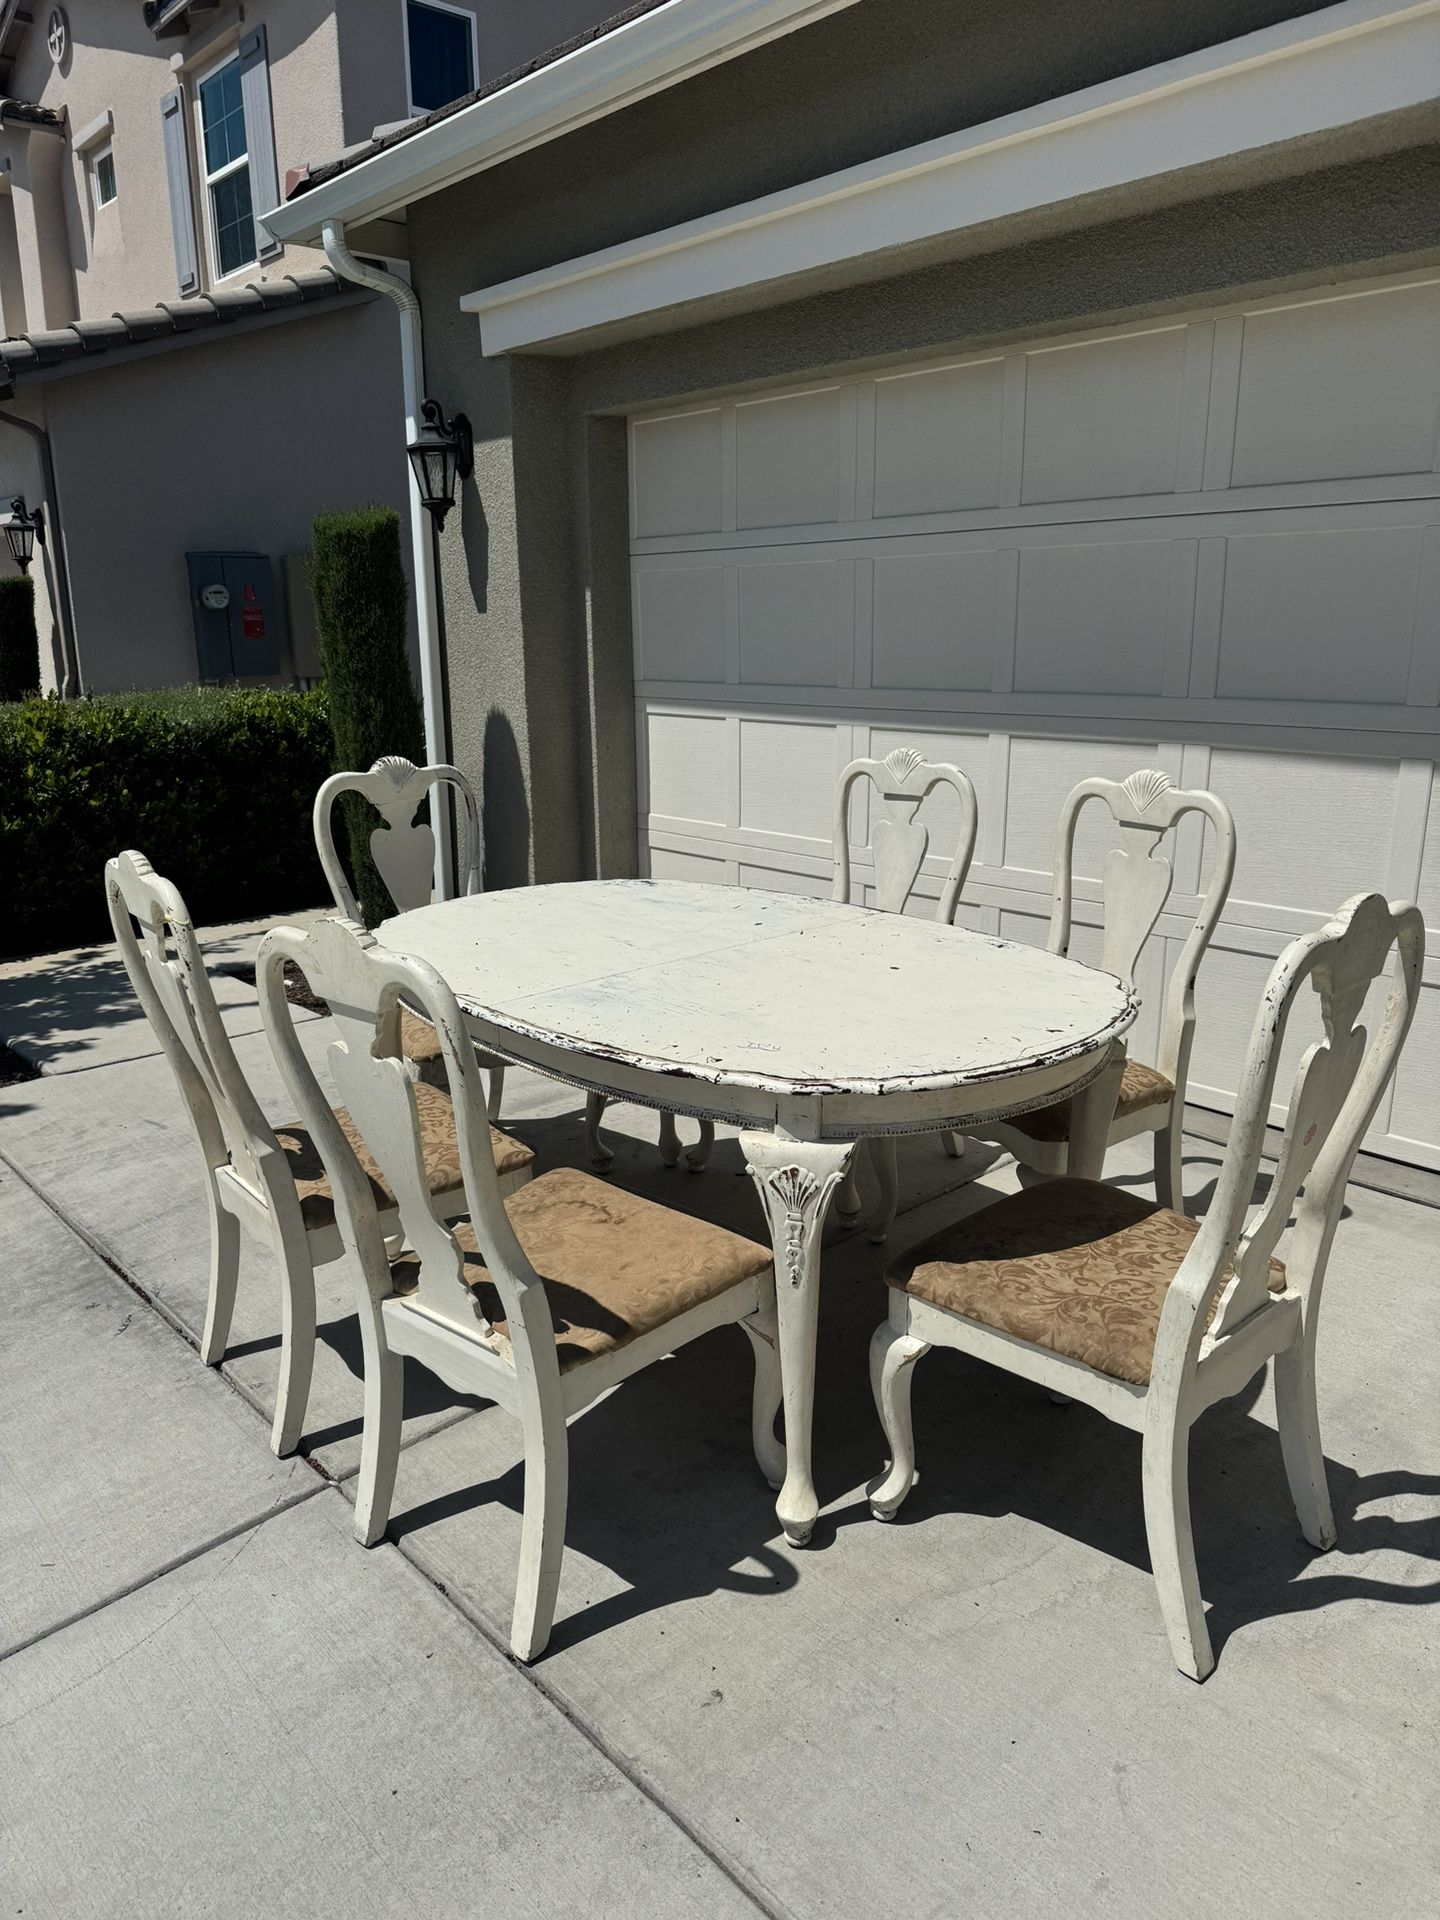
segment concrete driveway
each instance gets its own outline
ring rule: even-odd
[[[198,1364],[208,1234],[193,1144],[165,1063],[114,991],[104,952],[0,983],[0,1036],[46,1068],[40,1080],[0,1089],[0,1236],[12,1311],[0,1354],[0,1886],[25,1916],[735,1915],[854,1916],[1406,1916],[1430,1910],[1438,1870],[1435,1605],[1440,1601],[1440,1345],[1435,1336],[1440,1212],[1357,1184],[1332,1264],[1320,1345],[1321,1411],[1341,1543],[1317,1557],[1297,1537],[1264,1379],[1206,1416],[1192,1446],[1193,1517],[1219,1669],[1198,1688],[1171,1667],[1143,1543],[1137,1437],[962,1356],[935,1352],[918,1370],[914,1401],[921,1478],[900,1522],[874,1524],[862,1496],[884,1453],[866,1382],[866,1342],[884,1307],[877,1250],[831,1231],[822,1319],[815,1462],[824,1510],[810,1550],[787,1547],[748,1448],[748,1348],[727,1328],[627,1384],[573,1422],[569,1542],[551,1651],[530,1671],[506,1655],[522,1483],[517,1427],[494,1409],[413,1374],[390,1539],[367,1554],[348,1530],[360,1421],[360,1346],[343,1266],[321,1270],[321,1347],[303,1457],[278,1463],[266,1444],[278,1355],[278,1275],[247,1249],[231,1351],[218,1373]],[[698,1175],[659,1167],[652,1116],[618,1106],[608,1116],[620,1182],[756,1234],[759,1211],[732,1142]],[[896,1245],[1010,1184],[919,1141],[906,1146]],[[504,1120],[550,1166],[581,1161],[576,1096],[516,1071]],[[240,1058],[272,1116],[287,1107],[246,988],[226,1000]],[[1189,1194],[1207,1196],[1219,1149],[1195,1139],[1186,1160]],[[1109,1170],[1144,1192],[1141,1158],[1121,1150]],[[328,1022],[304,1017],[305,1047],[320,1059]]]

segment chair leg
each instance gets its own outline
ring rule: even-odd
[[[362,1442],[354,1522],[356,1538],[369,1547],[381,1540],[388,1524],[398,1464],[403,1414],[403,1357],[389,1349],[379,1325],[380,1305],[362,1295],[360,1310],[364,1368],[364,1392]]]
[[[1200,1592],[1194,1553],[1188,1481],[1189,1428],[1170,1414],[1143,1431],[1142,1478],[1147,1539],[1161,1610],[1175,1661],[1181,1672],[1200,1682],[1213,1670],[1215,1662]]]
[[[1185,1208],[1182,1162],[1182,1138],[1180,1118],[1177,1114],[1166,1127],[1157,1131],[1154,1136],[1154,1176],[1158,1202],[1163,1207],[1184,1214]]]
[[[1303,1327],[1290,1347],[1275,1355],[1274,1375],[1277,1418],[1286,1472],[1303,1538],[1319,1551],[1333,1548],[1337,1538],[1318,1423],[1312,1346]]]
[[[210,1216],[210,1260],[206,1317],[200,1349],[202,1361],[208,1366],[216,1366],[223,1357],[228,1340],[237,1292],[240,1252],[240,1227],[238,1219],[221,1206],[212,1180],[209,1192]]]
[[[877,1329],[870,1346],[871,1384],[890,1454],[889,1470],[867,1487],[871,1514],[880,1521],[892,1518],[908,1495],[915,1479],[915,1468],[911,1406],[911,1389],[914,1363],[930,1350],[930,1344],[909,1333],[893,1329],[887,1321]]]
[[[697,1141],[688,1151],[685,1157],[688,1168],[693,1171],[702,1171],[708,1161],[714,1144],[714,1122],[703,1119],[698,1121],[699,1135]]]
[[[953,1159],[962,1158],[964,1153],[964,1139],[960,1134],[948,1132],[941,1136],[946,1155]]]
[[[674,1114],[667,1110],[661,1110],[659,1117],[659,1137],[658,1142],[661,1159],[665,1167],[672,1168],[678,1164],[680,1153],[680,1143]]]
[[[884,1242],[893,1223],[898,1206],[899,1188],[897,1142],[893,1136],[870,1138],[867,1143],[879,1187],[879,1199],[868,1228],[868,1239],[878,1245]]]
[[[563,1554],[568,1496],[568,1438],[563,1410],[559,1402],[531,1398],[522,1411],[525,1444],[524,1499],[521,1546],[511,1633],[511,1649],[518,1659],[527,1663],[537,1658],[548,1644],[555,1610]]]
[[[834,1212],[842,1225],[851,1229],[858,1223],[862,1208],[862,1201],[856,1171],[863,1147],[857,1142],[857,1150],[852,1154],[845,1172],[835,1191],[832,1204]]]
[[[505,1063],[497,1063],[489,1067],[486,1108],[488,1117],[492,1124],[498,1124],[501,1113],[506,1073]]]
[[[755,1369],[752,1405],[752,1440],[757,1462],[767,1483],[776,1490],[782,1486],[786,1471],[786,1449],[776,1436],[775,1423],[782,1399],[782,1378],[779,1360],[777,1314],[773,1302],[740,1321],[752,1345]]]
[[[282,1458],[294,1452],[302,1436],[312,1378],[316,1336],[316,1309],[314,1273],[307,1246],[280,1249],[283,1272],[281,1363],[271,1438],[273,1451]]]
[[[600,1123],[608,1103],[605,1095],[593,1092],[586,1095],[584,1134],[586,1153],[591,1165],[598,1171],[607,1171],[613,1162],[613,1152],[605,1145],[600,1132]]]

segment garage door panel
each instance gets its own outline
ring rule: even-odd
[[[1236,822],[1237,855],[1230,909],[1232,916],[1251,902],[1330,914],[1355,892],[1388,888],[1396,793],[1396,763],[1216,748],[1211,755],[1209,785],[1227,801]]]
[[[1435,284],[1361,293],[1252,314],[1245,317],[1231,484],[1246,485],[1427,472],[1434,468],[1440,420],[1440,286]]]
[[[854,438],[854,389],[837,387],[742,403],[735,408],[736,452],[736,526],[743,529],[832,523],[853,513]],[[845,473],[849,472],[849,499],[843,498]]]
[[[727,721],[722,715],[694,715],[652,711],[646,716],[648,809],[657,816],[727,825],[728,759]]]
[[[729,864],[724,856],[709,856],[653,845],[649,850],[648,868],[650,877],[662,880],[676,880],[702,884],[727,884]]]
[[[1422,990],[1413,1028],[1396,1077],[1389,1127],[1391,1134],[1416,1142],[1440,1141],[1440,1074],[1435,1071],[1435,1061],[1440,1058],[1440,988],[1427,987]]]
[[[1014,687],[1021,692],[1072,692],[1159,695],[1164,692],[1171,560],[1170,541],[1113,541],[1029,547],[1020,553],[1018,614],[1014,666]]]
[[[898,689],[989,690],[994,675],[999,556],[995,550],[895,554],[874,559],[871,676],[872,685]]]
[[[727,622],[724,568],[718,565],[695,566],[637,570],[634,577],[633,604],[639,666],[643,678],[661,681],[705,683],[726,681]]]
[[[1276,533],[1227,539],[1217,695],[1221,699],[1307,699],[1319,701],[1404,704],[1407,696],[1417,629],[1418,591],[1425,532],[1419,525],[1402,527],[1330,528],[1307,533]]]
[[[1432,780],[1431,790],[1420,864],[1420,877],[1416,897],[1428,928],[1440,932],[1440,780]]]
[[[1188,329],[1179,326],[1107,340],[1033,351],[1027,355],[1022,499],[1026,505],[1050,501],[1124,497],[1173,491],[1176,486]]]
[[[843,559],[820,559],[740,566],[738,573],[739,654],[741,681],[747,685],[838,686],[842,680],[842,652],[852,645],[853,626],[854,562]]]
[[[722,442],[722,412],[718,406],[701,410],[641,420],[634,423],[631,438],[632,490],[632,529],[637,539],[717,532],[723,529]]]
[[[844,762],[839,759],[835,726],[744,718],[739,723],[740,765],[740,826],[830,842],[834,788]]]
[[[1005,359],[997,357],[985,361],[881,377],[874,384],[874,515],[878,518],[993,507],[1000,503],[1005,383]]]

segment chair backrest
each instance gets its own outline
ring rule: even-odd
[[[558,1370],[549,1306],[541,1283],[520,1247],[499,1190],[484,1092],[474,1051],[452,990],[429,964],[379,945],[358,924],[330,917],[306,932],[280,926],[263,939],[256,964],[262,1015],[283,1078],[319,1150],[334,1191],[342,1239],[358,1260],[374,1299],[394,1291],[372,1192],[335,1119],[288,1016],[283,985],[284,961],[293,960],[328,1006],[337,1032],[326,1058],[336,1090],[395,1194],[402,1229],[418,1264],[418,1286],[411,1304],[464,1338],[494,1351],[501,1347],[480,1299],[462,1280],[463,1255],[451,1228],[435,1217],[425,1173],[412,1062],[400,1058],[394,1040],[400,1003],[419,1009],[436,1027],[453,1103],[459,1160],[472,1228],[498,1298],[517,1368],[524,1379]]]
[[[179,890],[155,872],[143,854],[130,849],[107,861],[105,874],[107,900],[117,943],[132,985],[174,1071],[211,1170],[231,1162],[242,1179],[259,1193],[266,1190],[265,1168],[280,1159],[277,1141],[237,1061],[217,1005],[191,919]]]
[[[1210,1329],[1217,1338],[1237,1326],[1268,1298],[1268,1262],[1295,1208],[1295,1229],[1286,1260],[1288,1284],[1307,1297],[1307,1314],[1314,1313],[1353,1160],[1395,1069],[1418,1004],[1425,947],[1424,919],[1416,907],[1371,894],[1354,896],[1325,926],[1292,942],[1275,963],[1254,1022],[1230,1137],[1216,1193],[1180,1276],[1191,1284],[1161,1332],[1173,1352],[1193,1353],[1205,1329],[1208,1307],[1231,1263],[1236,1277]],[[1261,1157],[1287,1025],[1300,988],[1308,980],[1318,997],[1323,1036],[1303,1053],[1295,1073],[1279,1156],[1268,1192],[1252,1215],[1251,1200]],[[1390,966],[1392,952],[1396,957],[1391,988],[1373,1039],[1359,1021],[1370,987]]]
[[[899,748],[881,760],[861,758],[851,762],[842,772],[837,788],[833,832],[834,879],[831,899],[848,904],[850,897],[849,815],[851,791],[862,776],[873,784],[870,827],[877,904],[883,911],[902,912],[917,880],[928,849],[930,831],[916,816],[923,799],[936,785],[947,784],[959,796],[961,823],[957,844],[937,902],[935,919],[944,924],[953,921],[957,903],[973,854],[979,812],[973,785],[964,771],[950,764],[929,762],[915,749]]]
[[[1103,949],[1100,964],[1133,987],[1138,960],[1173,890],[1174,862],[1161,851],[1161,843],[1187,813],[1200,814],[1213,827],[1207,870],[1202,876],[1199,909],[1165,989],[1156,1065],[1183,1097],[1195,1020],[1194,989],[1197,972],[1226,902],[1234,870],[1236,840],[1233,820],[1227,805],[1211,791],[1177,789],[1160,769],[1140,769],[1118,782],[1098,777],[1079,782],[1062,805],[1057,831],[1049,951],[1067,954],[1072,932],[1074,842],[1081,810],[1092,799],[1104,802],[1120,832],[1120,844],[1107,852],[1102,879]]]
[[[477,802],[471,785],[459,770],[449,765],[418,767],[403,757],[381,757],[365,772],[342,771],[329,777],[318,790],[313,813],[313,837],[339,913],[359,924],[362,915],[337,852],[333,831],[333,807],[340,795],[354,792],[370,802],[382,816],[382,824],[372,830],[369,844],[372,858],[398,913],[429,905],[435,893],[435,835],[431,825],[415,821],[418,809],[433,790],[449,787],[458,796],[461,827],[457,864],[461,894],[473,894],[480,890],[481,843]],[[443,804],[443,796],[437,793],[436,804]]]

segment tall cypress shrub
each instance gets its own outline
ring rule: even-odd
[[[373,506],[318,516],[313,523],[311,581],[338,769],[365,771],[380,756],[397,755],[421,764],[424,756],[424,731],[420,702],[411,676],[406,641],[408,594],[401,556],[399,515],[392,509]],[[369,841],[379,816],[360,795],[344,795],[341,801],[354,888],[367,924],[374,925],[393,911],[387,891],[370,858]]]
[[[39,647],[35,616],[33,582],[27,577],[7,577],[0,580],[0,702],[13,702],[40,690]]]

